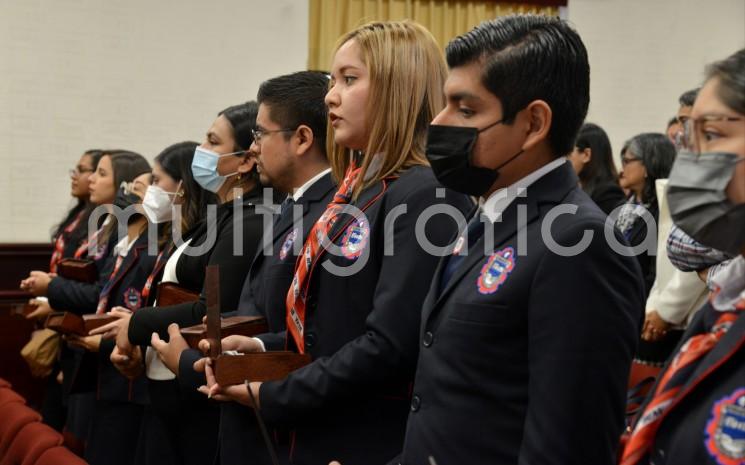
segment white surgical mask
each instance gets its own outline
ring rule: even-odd
[[[173,197],[183,195],[179,192],[180,182],[176,192],[168,192],[157,186],[153,185],[148,186],[145,196],[142,202],[142,206],[146,216],[150,222],[156,224],[171,221],[173,217]]]

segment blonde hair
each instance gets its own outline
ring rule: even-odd
[[[366,107],[368,130],[368,140],[365,150],[366,155],[380,154],[383,158],[377,174],[367,179],[366,175],[372,160],[371,156],[364,157],[361,165],[362,171],[353,195],[354,199],[364,189],[384,178],[394,175],[412,166],[428,164],[425,154],[426,130],[429,123],[444,106],[443,86],[446,76],[446,67],[443,54],[433,36],[426,28],[412,21],[398,21],[372,22],[359,27],[341,37],[337,43],[335,51],[350,40],[355,40],[361,51],[363,63],[367,66],[370,78],[370,90]],[[333,143],[333,127],[328,124],[327,148],[334,176],[342,180],[351,161],[350,150]]]

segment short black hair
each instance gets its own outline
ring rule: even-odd
[[[680,95],[678,101],[680,106],[693,106],[694,103],[699,92],[700,88],[689,90]]]
[[[301,125],[306,125],[312,130],[314,139],[325,154],[326,147],[327,109],[324,99],[329,87],[329,75],[319,71],[302,71],[269,79],[260,85],[257,96],[258,103],[269,106],[271,120],[279,124],[282,128],[295,129]]]
[[[227,108],[219,113],[218,116],[224,116],[230,123],[233,129],[233,133],[236,144],[234,148],[235,151],[248,150],[253,142],[253,137],[252,130],[256,130],[256,118],[258,111],[258,104],[254,101],[250,101],[245,103],[232,106]]]
[[[535,15],[511,15],[484,22],[469,32],[455,38],[446,46],[446,56],[449,67],[454,68],[480,60],[484,65],[482,80],[483,85],[500,100],[503,108],[503,118],[506,123],[512,123],[516,114],[534,100],[543,100],[550,106],[553,114],[549,136],[549,142],[557,157],[568,154],[572,150],[576,135],[586,116],[589,104],[589,64],[586,48],[576,31],[560,18]]]

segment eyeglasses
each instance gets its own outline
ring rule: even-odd
[[[641,158],[637,157],[627,157],[623,156],[622,158],[621,156],[621,165],[624,166],[624,167],[633,162],[640,161],[641,161]]]
[[[89,173],[95,171],[92,169],[81,169],[77,167],[69,170],[69,175],[72,177],[77,177],[85,173]]]
[[[266,135],[274,133],[285,132],[291,132],[297,130],[290,128],[281,128],[283,129],[271,130],[253,129],[251,130],[254,140],[257,145],[261,145],[261,139]]]
[[[683,125],[682,147],[695,153],[700,154],[700,144],[702,140],[706,140],[706,135],[703,130],[703,124],[709,122],[730,122],[743,120],[743,118],[724,115],[705,115],[698,118],[691,118],[685,121]]]
[[[675,121],[681,125],[685,125],[686,123],[690,118],[689,116],[677,116]]]

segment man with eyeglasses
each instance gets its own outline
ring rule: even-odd
[[[262,184],[288,194],[271,228],[267,228],[261,249],[255,258],[244,285],[237,314],[267,317],[269,332],[256,338],[238,337],[223,340],[222,349],[249,352],[285,349],[285,299],[293,278],[296,258],[311,228],[332,200],[336,187],[331,175],[325,147],[327,116],[324,99],[328,86],[328,78],[324,73],[305,71],[282,76],[265,81],[258,90],[257,129],[253,131],[254,141],[249,149],[257,161],[257,168]],[[249,408],[237,402],[226,402],[221,405],[220,443],[220,463],[224,465],[244,463],[248,459],[253,463],[269,463],[269,457],[253,413]],[[204,384],[204,374],[195,372],[192,365],[202,356],[198,351],[190,350],[182,353],[179,372],[182,383],[191,383],[194,387]],[[246,400],[247,391],[244,385],[225,387],[225,396],[212,397],[218,400]]]
[[[691,111],[699,90],[698,88],[689,90],[680,95],[678,100],[679,104],[679,108],[673,122],[668,127],[667,134],[670,139],[676,146],[676,148],[680,148],[682,142],[683,126],[690,117]]]

